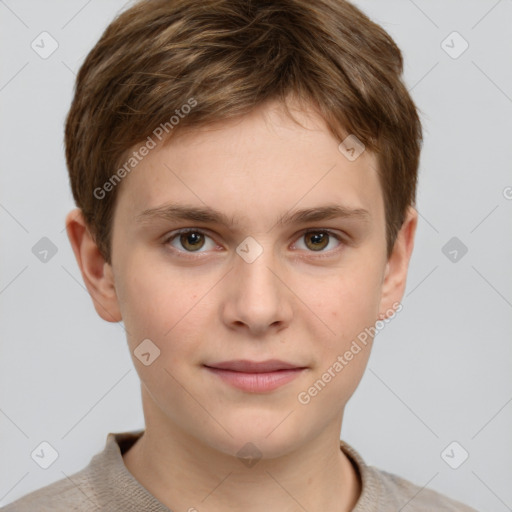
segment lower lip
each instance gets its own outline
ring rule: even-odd
[[[275,371],[266,373],[247,373],[221,369],[215,368],[205,367],[211,372],[217,375],[225,382],[244,391],[251,392],[265,392],[274,390],[282,386],[296,378],[305,368],[301,368]]]

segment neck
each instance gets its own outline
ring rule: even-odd
[[[222,512],[227,510],[250,512],[283,512],[302,511],[343,512],[352,510],[361,492],[361,482],[357,471],[349,459],[340,449],[339,436],[341,421],[332,428],[283,456],[271,459],[262,458],[253,464],[244,464],[239,458],[228,455],[206,445],[175,426],[162,421],[153,423],[146,421],[146,432],[123,456],[124,463],[133,476],[156,498],[170,510],[206,510],[210,512]]]

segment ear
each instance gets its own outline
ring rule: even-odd
[[[118,322],[122,319],[115,288],[114,277],[111,265],[105,262],[87,226],[81,209],[77,208],[69,212],[66,218],[66,228],[68,236],[85,284],[93,301],[94,306],[99,316],[109,322]]]
[[[417,212],[411,205],[407,211],[405,220],[397,235],[392,252],[387,263],[383,281],[381,299],[379,311],[380,311],[379,318],[382,319],[386,318],[390,312],[396,310],[396,306],[401,300],[404,294],[409,263],[413,248],[418,216]]]

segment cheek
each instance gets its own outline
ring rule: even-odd
[[[298,402],[308,410],[310,406],[333,416],[339,412],[339,406],[346,403],[355,391],[364,373],[370,355],[372,344],[371,330],[377,319],[380,291],[378,276],[367,272],[352,271],[350,275],[340,277],[335,281],[331,280],[330,285],[316,303],[316,309],[330,329],[319,327],[317,332],[322,333],[313,345],[315,356],[315,368],[298,398]]]
[[[144,339],[149,339],[160,349],[159,362],[169,368],[181,366],[186,357],[190,363],[199,355],[194,349],[200,326],[208,323],[206,316],[210,313],[208,308],[207,293],[214,284],[208,279],[197,279],[192,285],[189,277],[174,269],[171,273],[168,267],[160,263],[148,264],[149,257],[140,257],[131,261],[125,266],[121,291],[122,314],[127,333],[128,342],[132,353]]]
[[[203,294],[197,292],[183,293],[184,284],[177,276],[165,277],[153,267],[147,265],[147,271],[128,272],[123,287],[123,317],[127,333],[127,339],[134,365],[141,381],[157,403],[165,409],[165,403],[181,404],[184,399],[181,383],[187,382],[189,368],[184,363],[193,364],[198,355],[194,348],[194,333],[197,329],[197,316],[202,314],[200,298]],[[142,269],[142,265],[132,267]]]
[[[381,294],[381,276],[378,271],[367,268],[353,267],[349,270],[340,272],[338,277],[328,279],[328,285],[324,289],[323,296],[318,296],[318,311],[328,312],[328,324],[338,337],[345,339],[355,336],[362,329],[375,323],[378,314]]]
[[[148,338],[154,340],[160,346],[165,334],[171,329],[186,312],[186,301],[178,299],[181,283],[175,281],[172,285],[156,271],[152,270],[150,266],[133,264],[127,265],[122,276],[122,286],[117,290],[123,319],[127,332],[127,336],[132,349],[143,339]]]
[[[331,277],[326,283],[323,294],[318,296],[315,309],[330,329],[322,329],[321,342],[315,343],[316,364],[315,375],[311,378],[312,383],[320,381],[317,387],[321,389],[326,384],[318,404],[341,400],[343,402],[348,399],[355,390],[365,370],[370,354],[372,344],[371,329],[375,324],[378,316],[381,287],[381,277],[376,264],[372,270],[371,266],[360,264],[339,272],[336,278]]]

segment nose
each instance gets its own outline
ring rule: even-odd
[[[224,299],[222,315],[225,323],[229,328],[249,331],[253,335],[260,336],[271,330],[278,331],[285,328],[290,324],[293,313],[292,303],[293,294],[286,282],[287,278],[284,266],[279,264],[271,249],[264,249],[260,246],[260,253],[254,260],[241,251],[235,256],[233,269],[227,276],[229,280]],[[250,252],[255,250],[254,246],[250,246]]]

